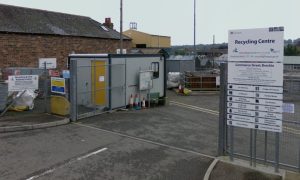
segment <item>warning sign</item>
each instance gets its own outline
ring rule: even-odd
[[[63,78],[51,77],[51,92],[55,93],[64,94],[65,94],[65,79]]]
[[[30,90],[34,90],[38,89],[38,82],[39,76],[37,75],[17,75],[15,76],[9,76],[8,79],[8,91],[17,91]]]

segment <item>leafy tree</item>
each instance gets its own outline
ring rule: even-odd
[[[292,45],[287,45],[284,49],[284,55],[287,56],[300,56],[300,52],[297,48],[296,46]]]
[[[175,55],[185,55],[186,54],[185,50],[180,49],[175,51]]]

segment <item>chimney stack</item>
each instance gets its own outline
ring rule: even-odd
[[[137,23],[135,22],[130,22],[130,26],[129,24],[130,28],[130,29],[137,30]]]
[[[111,29],[113,29],[114,25],[111,21],[111,18],[105,18],[105,23],[103,23],[103,25]]]

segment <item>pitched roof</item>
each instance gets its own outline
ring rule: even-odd
[[[71,36],[88,37],[110,39],[120,39],[120,35],[117,31],[110,29],[106,28],[102,28],[102,24],[88,17],[68,14],[48,11],[28,8],[0,4],[0,32],[18,33],[41,34]],[[125,40],[130,38],[124,37]]]

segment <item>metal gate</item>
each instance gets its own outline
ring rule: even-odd
[[[74,60],[70,61],[70,72],[71,76],[70,83],[70,90],[71,112],[71,119],[74,121],[80,119],[97,115],[111,110],[117,108],[125,107],[126,103],[125,75],[125,63],[115,62],[117,63],[112,63],[109,58],[93,58],[89,58]]]
[[[274,166],[276,173],[280,167],[281,168],[289,169],[293,170],[300,171],[300,119],[299,121],[300,113],[300,91],[295,91],[294,89],[299,80],[297,79],[285,77],[284,80],[284,89],[283,100],[284,104],[291,108],[289,113],[283,113],[283,128],[282,133],[277,133],[251,129],[242,128],[231,126],[227,126],[227,73],[228,75],[227,64],[221,64],[221,70],[220,103],[219,130],[219,144],[218,152],[219,156],[229,155],[231,160],[235,158],[248,159],[251,166],[256,166],[256,163],[264,164],[268,166]],[[294,105],[294,114],[292,111]]]

